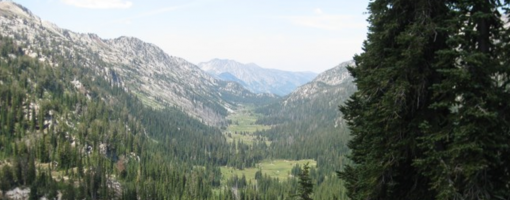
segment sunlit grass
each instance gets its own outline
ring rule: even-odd
[[[250,168],[246,168],[242,170],[237,169],[230,167],[221,167],[222,179],[222,183],[224,183],[231,177],[236,175],[241,178],[244,174],[245,175],[247,182],[255,182],[255,173],[259,170],[261,170],[262,174],[266,174],[274,178],[277,178],[282,181],[288,179],[291,175],[291,171],[293,167],[297,164],[301,166],[306,165],[304,164],[309,163],[309,166],[316,166],[316,161],[311,159],[295,160],[286,160],[281,159],[277,160],[266,160],[262,162],[257,164],[256,167]]]
[[[255,124],[256,121],[261,115],[254,112],[252,106],[244,106],[233,113],[227,117],[227,119],[232,121],[232,123],[227,129],[227,131],[234,132],[247,132],[252,133],[259,130],[266,130],[272,128],[269,126]]]
[[[272,128],[269,126],[255,124],[256,120],[262,116],[253,112],[253,106],[245,106],[240,108],[226,118],[232,122],[227,128],[224,134],[228,142],[241,141],[246,144],[252,145],[255,140],[265,141],[268,146],[271,143],[265,138],[258,138],[251,133],[261,130],[266,130]]]

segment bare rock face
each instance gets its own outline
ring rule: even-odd
[[[117,181],[117,180],[109,178],[107,181],[108,188],[114,192],[116,199],[121,199],[122,195],[122,188],[120,182]]]
[[[22,6],[12,2],[0,1],[0,35],[12,38],[21,46],[27,46],[22,50],[25,54],[38,59],[51,65],[58,65],[60,59],[65,59],[75,64],[87,67],[94,71],[97,77],[108,81],[112,86],[116,86],[135,94],[147,105],[158,108],[169,106],[180,108],[190,115],[200,119],[206,124],[217,125],[223,122],[228,111],[242,101],[261,97],[248,91],[242,87],[228,87],[227,82],[217,79],[201,70],[195,65],[181,58],[169,55],[162,51],[159,47],[132,37],[121,37],[114,39],[103,39],[94,34],[77,33],[63,29],[34,15],[27,9]],[[72,84],[80,83],[81,78],[77,77]],[[268,95],[262,98],[273,98]],[[233,92],[232,88],[237,88]]]
[[[14,189],[9,191],[7,191],[4,196],[4,198],[9,200],[10,199],[14,200],[23,199],[28,199],[30,193],[30,189],[28,188],[23,189],[17,188]]]

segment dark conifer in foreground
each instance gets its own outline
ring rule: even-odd
[[[421,124],[424,135],[419,144],[425,155],[423,158],[417,159],[415,163],[431,181],[430,188],[437,192],[437,199],[510,199],[510,181],[510,147],[508,143],[510,139],[510,109],[509,105],[510,89],[509,41],[510,37],[508,29],[504,28],[504,23],[501,19],[500,11],[508,12],[510,1],[473,1],[456,2],[450,5],[452,10],[454,26],[447,27],[449,32],[449,37],[447,43],[449,48],[438,52],[438,61],[435,67],[442,77],[442,81],[431,88],[434,100],[429,107],[436,112],[435,117],[430,117]]]
[[[446,0],[390,1],[375,0],[369,4],[369,34],[364,46],[364,53],[355,57],[357,67],[349,68],[359,89],[341,110],[348,121],[353,138],[349,145],[352,151],[350,158],[354,163],[338,175],[345,181],[351,199],[508,199],[510,188],[509,146],[510,136],[510,127],[508,99],[510,94],[509,35],[502,22],[499,11],[508,11],[508,1],[450,1]]]

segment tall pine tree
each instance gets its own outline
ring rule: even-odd
[[[368,37],[364,44],[364,53],[355,57],[357,67],[349,68],[359,89],[341,109],[348,121],[353,137],[349,144],[353,165],[347,167],[339,176],[345,180],[351,199],[479,199],[508,198],[510,172],[508,162],[510,155],[507,144],[510,139],[508,107],[509,84],[508,47],[504,41],[509,41],[498,11],[506,9],[509,3],[490,0],[440,0],[434,1],[424,0],[410,1],[388,0],[375,0],[369,4],[370,22]]]
[[[510,139],[510,108],[507,103],[510,97],[509,85],[510,65],[508,55],[509,51],[508,47],[510,36],[505,28],[499,11],[508,9],[508,2],[503,2],[492,0],[471,1],[460,1],[450,4],[453,16],[452,24],[449,28],[448,49],[437,52],[440,57],[436,66],[436,70],[441,73],[442,81],[431,88],[435,100],[430,107],[435,110],[448,110],[448,112],[440,112],[423,123],[422,129],[426,134],[421,142],[421,146],[426,156],[416,160],[416,165],[420,167],[431,181],[431,189],[437,192],[437,198],[444,199],[510,199],[510,181],[510,147],[508,143]],[[453,64],[454,68],[443,64],[445,63]]]
[[[309,163],[306,163],[303,167],[303,168],[299,174],[299,181],[298,179],[299,187],[297,197],[301,200],[312,200],[311,196],[313,192],[313,185],[312,180],[310,177],[309,171],[310,167],[309,168]]]

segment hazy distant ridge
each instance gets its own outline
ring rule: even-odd
[[[272,69],[263,68],[253,63],[245,64],[233,60],[223,59],[214,59],[210,61],[199,63],[198,66],[203,70],[223,80],[239,82],[249,90],[256,93],[271,93],[283,96],[290,93],[300,86],[307,83],[317,76],[317,74],[310,72],[294,72]]]

